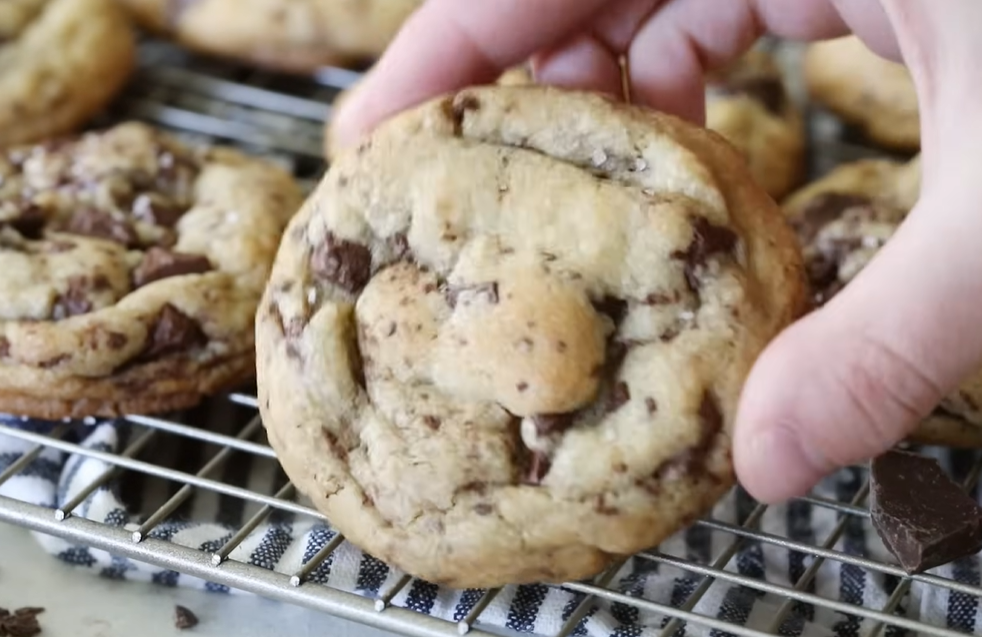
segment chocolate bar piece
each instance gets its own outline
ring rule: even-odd
[[[936,460],[909,452],[891,451],[871,461],[870,486],[870,511],[873,524],[883,542],[909,574],[918,573],[975,553],[982,549],[982,509],[942,469]]]

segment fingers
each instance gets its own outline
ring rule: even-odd
[[[621,68],[616,54],[595,38],[585,34],[576,37],[552,51],[538,55],[533,58],[533,64],[536,80],[541,83],[569,88],[594,91],[620,97],[622,92]]]
[[[768,503],[804,493],[830,470],[877,455],[905,437],[945,394],[982,364],[982,332],[977,327],[982,319],[982,256],[975,239],[982,230],[982,218],[973,210],[982,196],[982,170],[976,167],[973,180],[946,181],[943,188],[926,191],[921,203],[878,256],[844,291],[822,310],[804,319],[776,339],[760,358],[746,384],[737,419],[734,452],[739,479],[753,495]]]
[[[847,33],[846,27],[828,0],[795,0],[793,10],[786,0],[745,0],[722,2],[718,0],[672,0],[659,8],[635,35],[628,56],[631,73],[631,92],[636,102],[673,113],[701,124],[704,116],[704,77],[706,72],[725,66],[746,52],[761,35],[769,33],[788,38],[813,39],[830,37]]]
[[[333,125],[333,133],[339,146],[348,146],[378,122],[392,114],[438,94],[476,83],[492,81],[505,70],[528,59],[534,52],[553,46],[569,37],[609,0],[466,0],[428,0],[407,22],[386,53],[339,113]]]

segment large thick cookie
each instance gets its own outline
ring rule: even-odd
[[[374,59],[382,53],[408,16],[421,4],[423,0],[119,0],[129,9],[140,24],[153,31],[171,36],[185,46],[205,53],[242,60],[277,70],[307,73],[326,65],[360,64]]]
[[[111,100],[122,86],[133,68],[135,57],[134,35],[124,13],[112,0],[1,0],[0,5],[0,147],[32,142],[71,131],[91,118]]]
[[[254,314],[284,226],[301,202],[301,193],[289,175],[274,166],[225,149],[191,149],[143,125],[132,123],[72,140],[0,150],[0,368],[0,411],[48,419],[163,411],[191,406],[205,396],[251,376],[254,370]]]
[[[806,267],[815,306],[820,306],[848,284],[887,242],[916,203],[920,188],[920,156],[906,163],[889,160],[866,160],[844,165],[790,197],[784,206],[802,244]],[[917,442],[975,447],[982,446],[982,369],[942,401],[939,411],[926,420],[911,437]]]
[[[872,52],[855,36],[810,44],[804,56],[803,71],[807,89],[812,98],[834,112],[846,122],[855,125],[874,143],[893,149],[904,151],[915,151],[920,147],[919,109],[915,87],[908,71],[903,65],[881,58]]]
[[[384,124],[359,147],[343,153],[287,230],[257,320],[259,400],[270,441],[289,476],[351,541],[416,576],[461,587],[580,578],[597,572],[614,558],[657,543],[707,510],[733,483],[729,439],[744,375],[767,342],[798,313],[803,301],[803,273],[793,235],[770,198],[755,185],[738,153],[717,135],[672,118],[583,93],[521,86],[474,88],[427,103]]]
[[[770,55],[763,51],[755,50],[748,53],[733,66],[710,77],[708,82],[706,122],[707,127],[721,134],[743,153],[755,178],[773,198],[780,199],[797,186],[804,173],[805,132],[801,114],[789,95],[780,70]]]

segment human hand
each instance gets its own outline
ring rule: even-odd
[[[792,39],[820,39],[854,32],[878,53],[907,62],[917,88],[921,114],[923,171],[921,200],[890,242],[857,278],[827,305],[788,329],[766,349],[747,380],[736,422],[733,454],[742,485],[761,500],[774,501],[801,493],[834,468],[876,455],[907,435],[942,397],[982,363],[982,256],[977,237],[982,235],[982,164],[976,158],[982,137],[982,85],[975,70],[982,53],[977,31],[982,24],[982,2],[970,0],[684,0],[430,0],[410,20],[379,63],[337,115],[334,132],[341,145],[350,144],[385,117],[438,94],[496,78],[502,71],[531,57],[538,82],[621,94],[620,54],[627,56],[632,100],[700,122],[704,113],[704,74],[739,57],[765,32]]]

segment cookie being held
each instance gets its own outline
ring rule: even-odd
[[[889,160],[864,160],[840,166],[825,177],[809,185],[788,199],[785,209],[803,247],[806,268],[815,306],[821,306],[847,285],[870,261],[895,232],[917,201],[920,188],[920,156],[906,163]],[[982,447],[982,369],[941,402],[940,409],[920,425],[910,438],[921,443],[971,447]]]
[[[534,86],[472,88],[425,103],[384,123],[358,147],[342,153],[286,232],[257,319],[259,401],[270,441],[289,476],[354,544],[416,576],[459,587],[485,587],[519,582],[572,580],[592,575],[616,558],[656,544],[709,509],[734,484],[730,444],[737,399],[747,373],[762,348],[799,313],[804,297],[802,268],[793,235],[772,200],[754,183],[738,153],[717,135],[674,118],[588,94]]]
[[[0,147],[32,142],[69,132],[83,124],[109,103],[123,86],[135,64],[135,39],[126,16],[113,0],[2,0],[0,4]]]
[[[181,44],[199,52],[239,60],[278,71],[309,73],[328,65],[359,65],[379,57],[405,21],[423,0],[160,0],[117,0],[127,7],[139,24],[152,31],[173,38]]]
[[[789,96],[780,70],[770,55],[760,50],[752,50],[731,67],[708,78],[706,126],[722,135],[743,153],[755,178],[773,198],[780,199],[797,186],[804,172],[804,126],[800,112]]]
[[[158,412],[191,407],[203,397],[252,377],[254,370],[254,314],[283,229],[302,198],[291,176],[274,166],[227,149],[192,149],[142,124],[132,123],[48,145],[13,147],[0,154],[0,298],[0,411],[48,419]]]
[[[920,146],[919,109],[915,87],[908,70],[902,65],[880,57],[868,49],[860,39],[854,36],[810,44],[803,59],[803,72],[809,95],[851,125],[857,126],[873,143],[898,151],[917,151]]]

